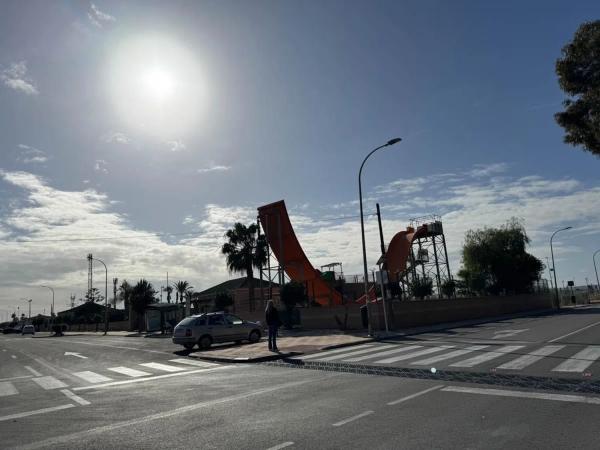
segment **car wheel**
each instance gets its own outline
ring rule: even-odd
[[[257,330],[253,330],[249,335],[249,339],[250,343],[255,343],[259,342],[261,336],[259,331]]]
[[[200,348],[204,350],[210,348],[210,347],[212,344],[212,339],[210,336],[206,335],[201,337],[198,344]]]
[[[190,350],[192,350],[194,348],[195,344],[191,343],[187,344],[185,344],[183,345],[185,349]]]

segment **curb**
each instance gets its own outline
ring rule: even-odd
[[[208,361],[220,362],[233,363],[256,363],[274,361],[289,358],[295,356],[301,355],[303,352],[286,352],[286,353],[267,355],[259,357],[254,358],[250,357],[236,357],[238,358],[211,356],[197,356],[187,355],[190,357],[197,359]]]

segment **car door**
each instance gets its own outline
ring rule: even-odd
[[[226,322],[223,314],[217,314],[209,316],[208,321],[208,330],[210,334],[215,342],[226,342],[232,340],[234,340],[232,336],[232,327]]]
[[[231,314],[226,314],[225,317],[226,322],[231,326],[233,340],[237,340],[248,339],[248,331],[244,324],[243,320],[236,316]]]

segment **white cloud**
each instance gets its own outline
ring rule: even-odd
[[[198,173],[216,172],[223,171],[227,171],[231,169],[231,166],[219,165],[214,165],[206,168],[202,168],[197,170]]]
[[[107,164],[108,163],[104,160],[100,159],[95,161],[94,168],[95,171],[100,172],[106,174],[108,173]]]
[[[113,16],[100,10],[94,3],[90,3],[90,8],[87,15],[90,22],[95,26],[99,28],[103,28],[105,24],[115,22],[116,18]]]
[[[20,155],[17,160],[25,164],[34,163],[43,163],[48,161],[48,158],[45,152],[34,147],[23,144],[18,144],[18,148],[20,149]]]
[[[182,151],[186,149],[186,145],[183,141],[179,140],[172,140],[166,142],[169,147],[170,151],[175,152]]]
[[[101,137],[104,142],[109,143],[116,143],[125,145],[131,142],[131,140],[128,136],[121,132],[111,132]]]
[[[479,178],[482,177],[488,177],[494,174],[505,172],[508,168],[508,164],[504,163],[494,163],[490,164],[479,164],[475,165],[473,169],[469,173],[470,176]]]
[[[22,92],[28,95],[37,95],[39,92],[32,79],[27,76],[27,65],[25,61],[22,61],[13,63],[7,68],[0,70],[0,79],[6,87]]]

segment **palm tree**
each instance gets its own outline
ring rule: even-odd
[[[169,285],[165,288],[165,290],[167,293],[167,303],[171,304],[170,303],[171,299],[171,294],[173,290],[173,287]]]
[[[266,263],[267,255],[267,250],[266,241],[263,234],[257,237],[258,225],[253,223],[249,227],[237,222],[233,228],[227,231],[225,235],[227,242],[221,247],[222,254],[226,255],[226,260],[227,266],[230,272],[245,273],[247,278],[249,293],[249,306],[252,311],[254,308],[254,283],[253,268],[260,269]]]
[[[179,296],[180,303],[183,303],[184,297],[187,292],[194,288],[186,281],[179,281],[175,284],[175,288]]]
[[[132,309],[138,314],[138,328],[140,332],[143,327],[142,320],[144,311],[147,305],[154,302],[155,300],[154,296],[156,292],[151,283],[144,279],[141,279],[132,289],[130,299]]]
[[[128,317],[131,317],[131,294],[133,287],[126,281],[128,280],[123,280],[118,288],[119,292],[119,301],[123,301],[125,311],[127,311]]]

